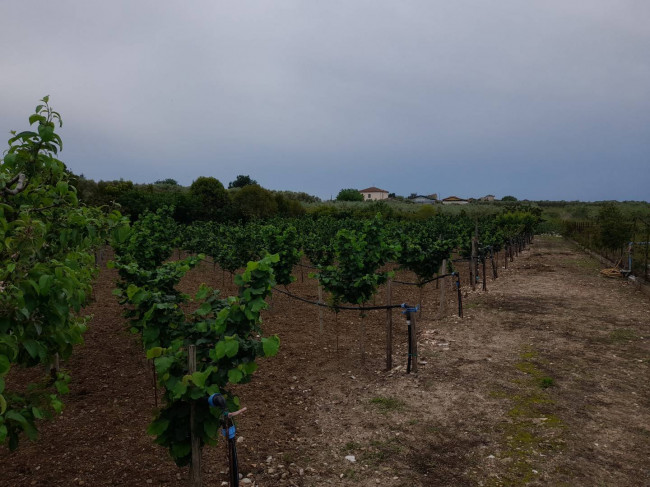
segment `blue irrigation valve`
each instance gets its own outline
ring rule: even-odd
[[[236,429],[234,425],[232,425],[228,428],[227,435],[226,434],[226,428],[222,429],[222,433],[221,431],[222,436],[227,437],[227,439],[231,439],[235,438],[236,433]]]
[[[401,308],[403,308],[403,309],[402,313],[405,314],[413,312],[414,313],[419,311],[419,305],[414,307],[407,306],[409,305],[405,303],[402,303]]]
[[[214,408],[216,407],[221,409],[225,412],[227,413],[227,408],[225,399],[222,394],[218,393],[217,393],[210,395],[208,399],[208,403],[210,407]]]

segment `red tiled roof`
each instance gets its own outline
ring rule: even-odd
[[[375,192],[388,193],[388,191],[375,187],[372,187],[364,189],[358,191],[364,193],[371,192]]]
[[[460,198],[456,196],[449,196],[451,197],[444,198],[443,201],[467,201],[467,200]]]

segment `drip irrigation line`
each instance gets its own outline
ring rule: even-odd
[[[297,263],[298,266],[311,269],[319,270],[319,268],[315,266],[307,265],[299,263]]]
[[[407,285],[422,286],[429,283],[446,277],[453,276],[457,273],[447,273],[449,274],[440,275],[428,280],[421,283],[416,283],[393,280],[391,282],[399,284]]]
[[[318,306],[332,309],[337,310],[351,310],[358,311],[381,310],[401,308],[408,307],[405,303],[401,304],[363,307],[339,306],[334,306],[324,303],[316,301],[312,301],[293,294],[287,291],[284,291],[275,287],[272,290],[288,296],[299,301]]]

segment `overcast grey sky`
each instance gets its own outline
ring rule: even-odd
[[[37,100],[47,93],[64,120],[62,158],[73,171],[94,179],[129,179],[140,183],[170,177],[187,186],[199,176],[214,176],[226,184],[240,174],[248,174],[267,188],[303,191],[328,199],[342,188],[375,186],[404,195],[414,193],[479,197],[489,193],[531,199],[650,200],[650,0],[392,0],[263,1],[3,0],[0,6],[0,130],[24,129]]]

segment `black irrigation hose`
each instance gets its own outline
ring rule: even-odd
[[[289,292],[274,287],[273,290],[282,294],[284,294],[294,299],[310,304],[337,310],[353,310],[358,311],[381,310],[401,308],[406,307],[406,304],[387,305],[379,306],[361,307],[339,306],[333,306],[328,304],[310,300],[300,297]]]
[[[429,283],[437,280],[443,278],[456,275],[455,271],[454,273],[450,273],[438,276],[428,280],[421,283],[414,283],[395,280],[390,281],[393,283],[407,285],[422,286]]]
[[[233,436],[232,438],[228,438],[228,445],[230,474],[231,476],[230,482],[232,487],[239,487],[239,473],[237,452],[236,445],[236,440]]]
[[[299,263],[295,264],[301,267],[312,269],[319,270],[320,268],[315,266],[307,265]]]

